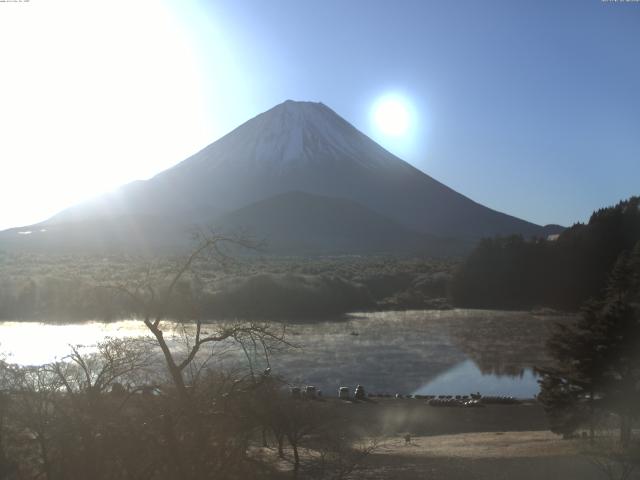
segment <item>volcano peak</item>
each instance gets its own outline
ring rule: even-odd
[[[61,213],[54,219],[91,219],[100,215],[120,216],[145,215],[163,219],[163,223],[208,223],[217,215],[224,214],[287,192],[296,191],[318,196],[352,201],[412,231],[448,238],[477,238],[499,234],[543,235],[542,227],[484,207],[435,180],[384,149],[323,103],[288,100],[256,116],[186,160],[148,180],[125,185],[114,194],[104,196],[97,202],[80,204]]]

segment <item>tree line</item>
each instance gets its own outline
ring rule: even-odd
[[[601,209],[593,213],[587,224],[577,224],[565,230],[556,239],[526,239],[521,236],[484,239],[459,267],[454,276],[451,287],[452,297],[455,305],[465,307],[490,308],[531,308],[543,306],[575,311],[588,299],[599,295],[606,283],[607,276],[622,251],[630,251],[640,239],[640,197],[633,197],[610,207]]]
[[[426,308],[435,299],[445,299],[453,263],[426,259],[407,259],[382,257],[332,258],[312,259],[251,256],[247,255],[224,267],[198,259],[198,277],[183,278],[173,295],[171,318],[178,319],[187,314],[195,298],[201,312],[209,318],[258,318],[302,320],[342,315],[346,312],[379,309]],[[150,263],[155,271],[172,271],[176,264],[173,258],[106,257],[3,255],[0,251],[0,319],[19,320],[69,321],[95,319],[105,320],[129,318],[136,312],[129,298],[122,292],[103,287],[145,275]]]
[[[633,250],[624,252],[620,255],[608,277],[606,287],[599,296],[585,303],[579,318],[575,323],[558,325],[548,344],[548,348],[555,361],[555,366],[541,369],[541,391],[539,399],[548,411],[552,431],[568,435],[580,428],[588,428],[589,436],[593,439],[598,422],[613,413],[618,420],[619,438],[622,445],[628,445],[631,439],[632,423],[640,414],[640,241]]]

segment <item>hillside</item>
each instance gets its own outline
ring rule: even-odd
[[[244,207],[222,216],[214,224],[225,230],[235,231],[242,230],[266,242],[265,250],[270,253],[299,254],[372,253],[391,253],[395,252],[416,253],[428,253],[438,256],[462,252],[465,246],[460,242],[450,242],[415,232],[353,201],[343,199],[326,197],[300,192],[288,192]]]

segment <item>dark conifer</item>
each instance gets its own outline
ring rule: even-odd
[[[631,421],[640,411],[640,241],[631,253],[621,254],[612,271],[602,299],[590,302],[583,308],[582,315],[574,325],[558,325],[557,330],[548,343],[549,350],[556,362],[556,367],[542,370],[540,399],[548,413],[554,431],[567,434],[589,419],[592,432],[594,415],[602,411],[614,413],[620,417],[620,434],[622,442],[626,444],[630,440]]]

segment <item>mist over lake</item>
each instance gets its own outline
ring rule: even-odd
[[[270,365],[274,373],[281,375],[294,385],[314,385],[330,396],[335,396],[339,385],[353,388],[358,384],[363,384],[370,393],[392,393],[467,394],[478,390],[486,394],[531,397],[539,390],[531,369],[549,361],[543,349],[550,325],[571,317],[534,315],[530,313],[455,309],[449,310],[397,311],[349,314],[343,318],[310,323],[286,323],[287,336],[293,346],[272,352]],[[0,350],[7,354],[7,361],[25,365],[46,363],[69,355],[69,345],[91,345],[108,337],[120,338],[140,336],[150,338],[141,320],[122,320],[108,323],[96,322],[57,324],[34,322],[0,322]],[[212,367],[230,370],[247,367],[247,359],[239,348],[226,345],[217,347]],[[172,343],[178,347],[181,343],[182,325],[172,323],[169,330],[173,336]],[[263,360],[252,366],[259,371],[267,367]],[[188,332],[194,328],[187,324],[184,328]]]

